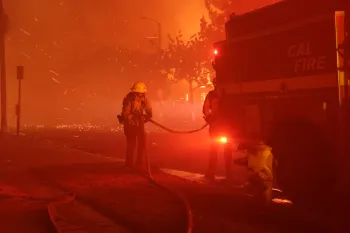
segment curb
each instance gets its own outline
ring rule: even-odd
[[[47,207],[47,210],[51,221],[55,228],[58,233],[63,233],[64,231],[60,228],[59,223],[59,221],[64,220],[64,217],[59,215],[56,209],[57,209],[58,206],[70,203],[74,201],[76,196],[74,192],[72,192],[69,197],[68,194],[63,200],[50,202]]]
[[[89,218],[92,217],[92,220],[97,220],[97,226],[102,227],[102,231],[107,230],[110,232],[127,232],[125,228],[116,224],[106,224],[99,226],[100,221],[106,222],[103,215],[98,212],[87,212],[89,215],[80,215],[80,208],[76,210],[76,203],[80,203],[74,191],[68,190],[57,183],[54,180],[46,179],[44,174],[37,173],[32,173],[41,180],[43,179],[45,182],[59,190],[62,191],[60,195],[53,198],[45,199],[29,197],[25,196],[24,198],[49,202],[46,207],[49,218],[56,232],[59,233],[88,232],[91,226],[91,222]],[[12,134],[7,134],[6,137],[19,142],[24,139],[30,143],[37,142],[46,147],[53,148],[51,149],[63,148],[72,152],[76,152],[83,153],[83,155],[93,156],[97,158],[103,159],[103,161],[121,162],[121,160],[117,158],[105,158],[101,155],[73,148],[58,144],[53,141],[22,135],[17,136]],[[34,167],[32,172],[36,171]],[[89,208],[89,205],[84,205]],[[93,222],[92,227],[95,227]],[[80,220],[84,220],[81,223]]]

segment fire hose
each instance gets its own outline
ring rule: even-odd
[[[177,192],[171,189],[160,184],[152,177],[150,169],[150,165],[148,157],[146,153],[146,158],[148,167],[149,179],[150,179],[152,183],[161,188],[166,190],[171,193],[175,194],[184,204],[187,212],[187,218],[188,224],[187,228],[186,233],[191,233],[193,228],[193,216],[191,208],[188,201],[184,196]],[[193,133],[198,132],[204,129],[208,126],[208,123],[204,124],[203,126],[199,128],[194,130],[184,131],[179,131],[171,129],[151,119],[148,121],[159,127],[171,133],[180,134],[189,134]]]
[[[180,131],[174,130],[162,125],[159,123],[151,119],[148,121],[159,127],[171,133],[182,134],[188,134],[198,132],[202,130],[208,126],[208,123],[207,123],[201,127],[197,129],[193,130],[185,131]]]
[[[159,188],[160,188],[172,194],[176,197],[183,203],[186,210],[187,226],[186,233],[191,233],[193,229],[193,216],[191,208],[188,201],[184,196],[170,188],[167,187],[157,182],[152,175],[151,170],[148,154],[146,153],[145,157],[146,161],[147,171],[147,175],[145,176],[144,174],[140,173],[139,174],[147,179],[153,184]],[[186,131],[179,131],[171,129],[151,119],[148,120],[148,121],[161,128],[171,133],[180,134],[189,134],[201,131],[202,130],[208,126],[208,123],[207,123],[198,129]],[[146,123],[142,121],[142,124]]]

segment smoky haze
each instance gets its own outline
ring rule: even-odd
[[[25,65],[25,78],[23,82],[23,98],[22,103],[23,123],[32,124],[54,124],[90,121],[94,120],[100,122],[106,121],[113,122],[120,109],[121,100],[135,80],[142,79],[142,73],[131,77],[124,73],[122,68],[111,51],[119,47],[148,52],[154,52],[154,45],[146,37],[157,36],[157,26],[149,20],[140,20],[141,15],[156,19],[162,24],[163,47],[167,45],[167,34],[175,35],[180,29],[185,38],[198,31],[200,17],[207,14],[202,0],[94,0],[4,0],[5,10],[9,18],[8,32],[6,36],[6,47],[8,91],[8,119],[10,126],[15,124],[15,112],[14,107],[17,101],[17,84],[15,71],[17,65]],[[276,1],[270,0],[259,0],[245,1],[239,0],[237,4],[237,12],[244,12]]]

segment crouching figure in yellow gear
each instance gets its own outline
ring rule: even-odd
[[[137,169],[141,171],[146,171],[147,167],[146,160],[146,134],[145,130],[144,125],[152,116],[152,108],[150,103],[146,95],[147,90],[145,84],[141,82],[136,82],[132,87],[130,92],[126,96],[123,101],[123,105],[122,112],[121,116],[118,116],[122,119],[124,126],[124,132],[126,136],[127,145],[126,154],[126,166]],[[137,147],[137,155],[135,159],[135,155],[136,145]]]
[[[241,149],[247,149],[247,157],[241,159],[235,160],[235,163],[238,164],[247,166],[250,172],[250,179],[251,187],[256,191],[258,195],[266,205],[270,204],[272,200],[272,187],[274,178],[273,175],[273,156],[271,152],[272,148],[267,146],[262,143],[256,143],[249,145],[243,145]]]

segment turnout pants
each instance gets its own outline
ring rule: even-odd
[[[132,167],[134,168],[143,170],[146,169],[146,158],[145,160],[146,152],[146,134],[144,128],[145,127],[135,126],[127,126],[124,130],[126,137],[127,146],[126,151],[126,166]],[[135,154],[135,150],[136,152],[136,157]]]

